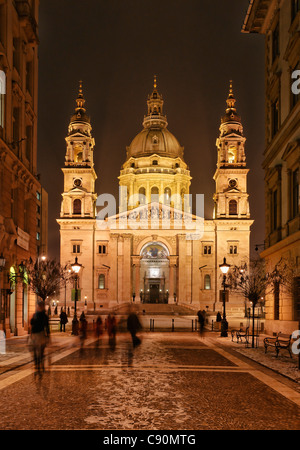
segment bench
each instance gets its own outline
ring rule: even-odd
[[[276,352],[276,356],[277,358],[280,350],[281,349],[287,349],[292,359],[291,347],[292,335],[287,335],[280,333],[278,333],[276,337],[267,337],[264,339],[265,353],[267,352],[267,348],[270,347],[274,347]]]
[[[248,339],[249,337],[249,327],[245,327],[247,328],[245,330],[239,329],[233,329],[231,330],[232,342],[234,341],[234,337],[236,337],[237,343],[242,342],[243,342],[243,338],[245,339],[245,343],[249,343]]]

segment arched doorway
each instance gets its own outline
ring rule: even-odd
[[[141,258],[140,261],[140,277],[142,286],[140,290],[141,303],[168,303],[169,297],[169,252],[166,246],[160,242],[151,242],[144,245],[140,253]]]

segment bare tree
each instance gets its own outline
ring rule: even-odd
[[[239,266],[232,266],[227,276],[227,284],[231,290],[234,290],[241,293],[252,305],[252,347],[254,347],[254,316],[255,309],[261,298],[268,294],[273,293],[278,285],[282,286],[289,292],[293,292],[296,273],[296,268],[291,261],[281,258],[272,270],[267,270],[265,259],[257,258],[259,259],[251,260],[248,264],[244,263]]]
[[[64,284],[72,279],[72,277],[66,267],[61,266],[56,260],[34,261],[30,260],[24,264],[25,269],[28,279],[28,284],[33,292],[35,293],[45,302],[46,298],[52,295]]]

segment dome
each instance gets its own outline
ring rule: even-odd
[[[152,154],[157,154],[161,156],[165,156],[175,158],[179,157],[183,158],[183,148],[173,134],[166,128],[150,128],[152,127],[144,129],[134,138],[129,147],[127,147],[127,159],[133,157],[137,157],[148,156]]]
[[[148,156],[152,154],[174,158],[178,157],[183,158],[183,148],[175,137],[167,128],[168,123],[165,115],[163,115],[163,105],[164,103],[161,95],[157,92],[156,75],[154,81],[154,88],[152,94],[148,96],[147,105],[148,103],[148,114],[144,117],[143,124],[144,129],[134,138],[129,147],[127,147],[127,160],[134,157]]]

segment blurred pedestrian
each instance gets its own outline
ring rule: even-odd
[[[65,326],[67,322],[68,324],[68,318],[66,313],[62,308],[60,315],[60,332],[65,332]]]
[[[0,354],[6,354],[6,337],[5,332],[4,330],[0,330]]]
[[[82,313],[79,320],[80,324],[80,336],[81,346],[82,348],[87,337],[87,331],[88,323],[85,316],[84,312],[82,312]]]
[[[199,331],[200,335],[202,335],[204,327],[204,320],[203,313],[199,310],[197,314],[198,318],[199,327]]]
[[[34,358],[35,368],[40,377],[42,376],[42,372],[44,372],[44,355],[46,346],[49,341],[50,336],[49,319],[45,311],[45,306],[43,301],[38,301],[37,304],[36,311],[32,318],[30,323],[31,327],[31,345],[33,350]]]
[[[100,316],[98,316],[96,321],[95,328],[95,333],[97,340],[96,346],[97,345],[98,347],[99,343],[99,340],[103,333],[103,322]]]
[[[218,322],[222,322],[220,321],[222,320],[220,312],[218,311],[216,318],[217,323]]]
[[[141,324],[136,313],[132,311],[128,316],[127,321],[127,328],[131,335],[133,347],[140,345],[141,341],[141,339],[137,336],[136,335],[138,331],[142,328]]]
[[[116,319],[114,315],[115,314],[109,314],[107,318],[106,327],[107,325],[107,330],[109,338],[109,343],[112,348],[114,348],[116,339],[116,334],[117,328]]]

